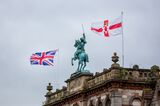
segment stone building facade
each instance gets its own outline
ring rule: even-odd
[[[43,105],[44,106],[160,106],[160,71],[159,67],[155,65],[150,68],[152,69],[141,69],[137,66],[139,65],[134,65],[133,68],[129,68],[119,67],[121,66],[117,63],[118,61],[118,57],[115,52],[113,57],[112,55],[112,61],[114,62],[109,69],[105,69],[100,73],[96,72],[94,76],[93,73],[87,72],[73,73],[70,78],[65,81],[67,83],[67,87],[62,87],[62,89],[58,89],[54,92],[52,92],[52,87],[50,83],[47,87],[48,93],[45,95],[46,99]]]

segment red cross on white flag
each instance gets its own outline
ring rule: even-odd
[[[92,23],[91,26],[91,30],[96,33],[100,35],[104,35],[105,37],[109,37],[109,36],[122,34],[122,16],[119,17],[113,21],[111,23],[109,20],[105,20],[100,22]]]

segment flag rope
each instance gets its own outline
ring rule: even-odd
[[[58,74],[57,81],[58,79],[57,84],[58,89],[60,86],[59,80],[61,79],[59,79],[60,73],[60,56],[59,58],[60,53],[59,48],[57,49],[58,53],[58,71],[57,76]]]

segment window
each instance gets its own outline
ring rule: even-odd
[[[144,73],[144,77],[147,77],[147,73]]]
[[[73,104],[73,106],[79,106],[78,103],[74,103],[76,104]]]
[[[134,106],[141,106],[141,100],[137,98],[135,100],[134,98],[131,105]]]
[[[94,101],[90,100],[89,106],[94,106],[93,103],[93,102]]]
[[[108,98],[106,101],[105,106],[111,106],[111,100]]]
[[[160,91],[158,91],[158,98],[160,98]]]
[[[141,72],[139,77],[143,77],[143,74]]]
[[[97,102],[97,106],[103,106],[102,101],[101,103],[101,98],[99,97]]]
[[[125,75],[128,75],[128,72],[125,72]]]
[[[132,76],[132,72],[129,72],[129,75]]]

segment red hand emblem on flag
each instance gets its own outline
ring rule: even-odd
[[[109,36],[107,28],[108,26],[108,20],[105,20],[104,23],[104,36],[107,37]]]
[[[103,25],[102,24],[98,27],[94,26],[96,27],[92,26],[94,27],[91,27],[91,30],[97,33],[103,33],[105,37],[108,37],[109,36],[108,29],[108,20],[104,20]]]
[[[91,28],[92,31],[100,35],[105,35],[103,36],[108,37],[112,35],[118,35],[122,33],[122,18],[121,20],[122,17],[121,16],[117,18],[113,21],[105,20],[100,22],[92,23]]]

